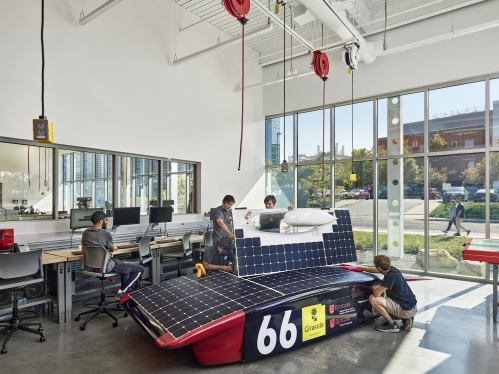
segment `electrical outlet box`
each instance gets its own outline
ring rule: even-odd
[[[48,143],[52,144],[54,142],[53,129],[53,124],[46,119],[33,119],[33,140],[34,140],[40,143]]]

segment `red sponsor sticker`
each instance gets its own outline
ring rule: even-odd
[[[335,309],[335,305],[333,304],[329,306],[329,312],[330,314],[334,314]]]
[[[335,319],[331,319],[330,322],[330,328],[334,328],[335,324]]]

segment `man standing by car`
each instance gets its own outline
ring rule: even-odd
[[[463,204],[462,203],[462,198],[457,196],[456,200],[457,206],[456,210],[456,214],[457,232],[453,235],[456,236],[461,236],[461,230],[467,231],[467,235],[468,237],[471,231],[471,230],[466,229],[463,225],[462,227],[462,222],[465,218],[465,208]]]
[[[219,241],[222,237],[227,237],[231,240],[235,240],[234,233],[234,229],[232,209],[231,209],[235,201],[234,197],[230,195],[226,195],[223,200],[222,205],[212,210],[213,232],[213,242],[215,243]]]

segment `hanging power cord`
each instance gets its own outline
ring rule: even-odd
[[[28,185],[30,189],[31,187],[31,183],[30,166],[30,147],[28,144]]]
[[[44,45],[44,0],[41,0],[42,7],[41,12],[41,42],[42,64],[42,91],[41,96],[42,110],[42,114],[40,118],[41,119],[45,119],[44,112],[44,74],[45,66]]]
[[[41,163],[41,147],[37,147],[39,148],[39,153],[38,158],[39,164],[38,162],[39,169],[38,167],[39,175],[38,181],[39,187],[39,191],[41,194],[41,173],[40,169]]]
[[[174,35],[174,43],[175,47],[174,56],[174,61],[178,60],[177,59],[177,53],[176,55],[177,47],[177,0],[175,0],[174,5],[174,15],[175,19],[174,28],[175,26]]]
[[[352,149],[352,164],[351,175],[354,175],[354,150],[353,145],[354,145],[353,141],[354,133],[354,111],[353,107],[354,103],[354,69],[352,69],[351,72],[351,95],[352,93],[351,102],[351,127],[352,135],[351,139]]]
[[[326,80],[323,80],[323,125],[322,144],[322,181],[324,181],[325,165],[325,94],[326,84]]]
[[[242,85],[241,89],[242,93],[241,126],[241,130],[240,147],[239,157],[238,170],[241,170],[242,148],[243,140],[244,118],[244,52],[244,27],[248,20],[245,16],[249,13],[250,7],[250,0],[223,0],[223,3],[227,11],[241,23],[242,27],[242,79],[241,81]]]
[[[383,48],[384,52],[387,48],[386,39],[387,19],[387,0],[385,0],[384,7],[385,18],[384,23],[384,33],[383,44]]]
[[[281,169],[282,172],[288,172],[288,167],[286,159],[286,52],[285,54],[286,48],[286,30],[285,26],[286,22],[286,4],[282,1],[283,11],[284,9],[283,17],[283,21],[284,25],[283,30],[283,84],[283,119],[284,129],[283,133],[284,137],[284,157]]]

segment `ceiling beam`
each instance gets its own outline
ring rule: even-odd
[[[105,3],[94,10],[87,15],[80,18],[79,23],[79,24],[83,26],[84,25],[96,18],[100,15],[105,12],[119,3],[123,1],[124,0],[110,0]]]

